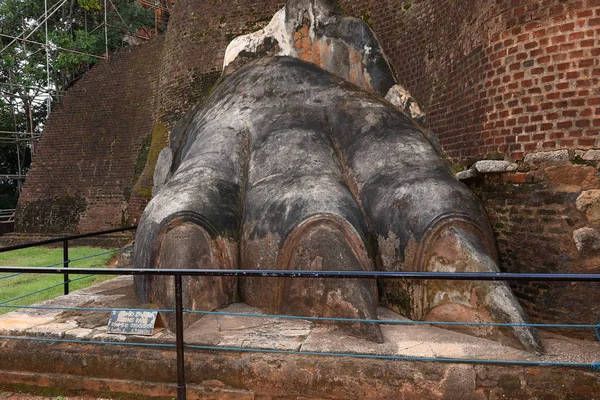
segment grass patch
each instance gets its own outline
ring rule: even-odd
[[[63,275],[37,274],[21,274],[16,276],[6,277],[13,274],[0,274],[0,315],[7,313],[16,309],[1,307],[3,303],[22,296],[27,296],[5,304],[12,306],[16,305],[25,306],[34,304],[57,297],[63,294],[63,286],[59,284],[63,282]],[[2,253],[0,253],[0,266],[24,266],[41,267],[53,265],[62,266],[63,248],[51,248],[37,247]],[[85,268],[92,268],[105,267],[118,252],[113,252],[86,259],[73,261],[77,259],[96,255],[108,252],[108,249],[85,246],[69,248],[70,267]],[[84,275],[70,275],[70,292],[76,291],[115,277],[107,275],[94,275],[83,279]],[[54,286],[56,287],[46,290],[42,290]]]

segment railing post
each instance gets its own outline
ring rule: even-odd
[[[68,239],[63,240],[63,267],[68,269],[69,265],[69,254]],[[64,291],[64,295],[68,295],[69,293],[69,274],[65,272],[64,277],[64,285],[63,283]]]
[[[177,400],[185,400],[186,398],[185,363],[184,355],[183,316],[183,307],[182,284],[182,277],[179,273],[174,275],[175,281],[175,291],[176,305],[175,309],[176,315],[176,338],[177,360],[177,372],[178,376],[177,393]]]

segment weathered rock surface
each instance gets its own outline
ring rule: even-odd
[[[524,159],[525,163],[558,163],[565,162],[569,161],[569,154],[568,150],[556,150],[558,151],[539,152],[527,154]]]
[[[169,153],[162,157],[160,178],[166,181],[144,213],[137,234],[134,264],[139,268],[282,269],[298,270],[411,271],[498,271],[493,238],[483,207],[467,187],[456,180],[441,156],[412,117],[383,99],[396,81],[369,27],[360,20],[338,17],[332,1],[291,1],[263,32],[231,43],[237,54],[225,58],[228,67],[244,52],[264,47],[268,35],[284,47],[282,37],[292,40],[295,57],[265,57],[225,69],[229,74],[202,106],[191,112],[173,133]],[[228,278],[187,278],[185,308],[210,311],[227,304],[238,299],[270,312],[312,316],[375,319],[378,300],[411,318],[447,318],[468,321],[521,322],[528,321],[507,286],[500,282],[476,286],[437,281],[380,281],[379,294],[374,282],[355,280],[244,278],[237,282]],[[141,299],[172,309],[174,296],[171,278],[136,278],[136,290]],[[531,329],[492,329],[482,335],[502,339],[530,350],[540,351],[539,341]],[[384,340],[379,327],[373,323],[337,324],[349,333],[377,342]],[[500,162],[504,171],[513,165]]]
[[[585,227],[578,229],[573,232],[573,239],[575,242],[577,249],[581,252],[594,252],[600,250],[600,232],[596,229],[588,227]]]
[[[590,166],[572,165],[562,165],[558,166],[553,166],[549,167],[544,170],[548,179],[549,183],[556,186],[555,190],[569,192],[579,192],[582,188],[585,190],[597,189],[600,185],[600,180],[597,176],[597,172],[595,168]]]
[[[170,171],[170,167],[172,164],[173,155],[168,146],[160,152],[154,172],[153,177],[153,195],[156,195],[169,178]]]
[[[285,7],[276,14],[267,27],[256,32],[235,38],[228,46],[224,61],[224,72],[229,74],[248,62],[258,58],[275,55],[292,57],[312,63],[368,91],[373,92],[389,101],[414,120],[422,123],[426,117],[408,90],[398,83],[378,41],[369,26],[360,19],[340,16],[336,0],[290,0]]]
[[[588,221],[593,222],[600,221],[600,190],[590,190],[586,191],[583,191],[577,199],[576,202],[576,206],[579,211],[585,212],[587,217]]]
[[[482,160],[476,162],[473,167],[476,171],[483,174],[488,173],[497,173],[511,171],[515,171],[518,166],[517,164],[502,160]]]
[[[600,150],[588,150],[583,154],[582,159],[588,161],[600,161]]]
[[[473,168],[467,170],[458,172],[456,175],[456,179],[460,181],[465,181],[471,179],[477,178],[479,176],[477,170]]]

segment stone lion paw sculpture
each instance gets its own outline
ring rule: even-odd
[[[140,268],[271,269],[301,270],[498,272],[494,241],[483,206],[468,188],[456,180],[429,135],[419,124],[423,116],[410,94],[398,85],[373,33],[363,21],[339,16],[333,1],[290,1],[262,31],[233,40],[226,54],[223,78],[210,97],[172,131],[169,148],[162,151],[155,175],[156,194],[144,212],[137,233],[134,264]],[[184,279],[184,306],[192,310],[213,310],[238,300],[268,312],[308,316],[377,319],[377,308],[380,303],[414,320],[521,323],[528,321],[506,282],[487,282],[324,279],[205,277],[188,277]],[[499,340],[534,352],[541,349],[536,333],[529,327],[462,327],[463,332]],[[136,277],[135,286],[139,297],[163,307],[174,307],[172,277]],[[378,323],[336,323],[349,333],[378,343],[384,340]],[[165,317],[167,326],[174,326],[171,317]],[[188,315],[186,325],[195,320]]]

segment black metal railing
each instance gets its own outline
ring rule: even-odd
[[[187,276],[219,276],[269,278],[301,278],[306,279],[325,278],[348,279],[408,279],[412,280],[495,281],[557,281],[580,282],[600,282],[600,274],[566,274],[510,273],[462,273],[440,272],[381,272],[359,271],[302,271],[280,270],[229,270],[209,269],[205,270],[191,269],[146,269],[124,268],[120,269],[108,268],[68,268],[68,242],[72,240],[135,229],[134,227],[66,237],[10,247],[0,248],[0,253],[13,250],[63,242],[64,254],[63,267],[0,267],[0,273],[27,274],[63,274],[68,281],[68,275],[83,275],[94,274],[98,275],[159,276],[173,276],[175,292],[175,311],[176,320],[175,343],[177,358],[177,399],[182,400],[186,399],[185,356],[184,331],[183,317],[185,312],[194,312],[183,309],[183,292],[182,277]],[[452,362],[477,362],[511,364],[506,360],[469,360],[436,358],[429,361]],[[530,362],[514,361],[515,365],[556,365],[559,363],[545,362]],[[590,366],[595,370],[600,369],[600,364],[595,362],[591,364],[568,364],[575,367]],[[529,324],[533,326],[542,326],[545,324]],[[188,346],[192,348],[200,348],[203,346]],[[301,318],[294,316],[281,316],[292,318]],[[320,318],[305,317],[308,320]],[[118,343],[123,346],[128,343]],[[495,324],[499,325],[512,325],[510,324]]]
[[[0,223],[13,223],[14,221],[15,211],[17,210],[13,209],[0,209]]]
[[[74,240],[94,237],[116,233],[119,233],[136,230],[138,226],[129,226],[131,227],[126,227],[96,232],[82,234],[78,234],[69,236],[28,243],[4,247],[0,248],[0,253],[30,248],[62,243],[63,249],[63,260],[62,265],[65,269],[69,268],[69,242]],[[63,279],[63,286],[65,295],[69,294],[69,273],[65,271]]]

